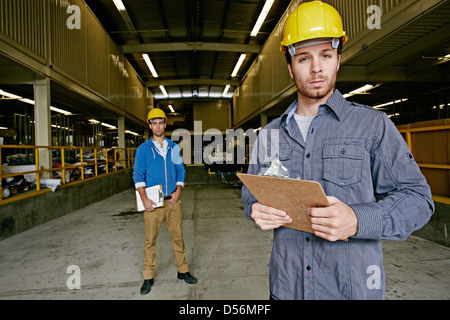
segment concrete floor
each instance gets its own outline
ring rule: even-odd
[[[135,212],[135,192],[131,189],[46,223],[0,242],[0,299],[7,300],[25,299],[96,300],[110,299],[137,300],[169,299],[174,300],[268,300],[268,265],[273,232],[263,232],[253,223],[244,218],[240,198],[240,188],[224,185],[198,186],[186,186],[182,195],[184,236],[191,273],[198,278],[198,283],[192,286],[177,280],[170,237],[164,224],[159,235],[157,250],[158,267],[152,291],[147,295],[140,294],[144,236],[141,214]],[[416,237],[410,237],[406,242],[384,242],[385,266],[387,277],[387,299],[450,299],[450,248]],[[80,268],[81,289],[69,289],[66,282],[74,276],[67,270],[73,264]]]

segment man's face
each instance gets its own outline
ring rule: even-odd
[[[299,95],[306,98],[315,99],[322,99],[329,96],[334,90],[338,69],[339,71],[340,57],[337,53],[337,49],[333,49],[330,42],[329,43],[297,49],[296,55],[292,57],[291,62],[288,66],[291,77],[295,81]]]
[[[154,136],[159,137],[163,136],[166,125],[165,121],[164,119],[156,118],[154,119],[152,119],[150,124],[149,125],[150,129],[151,129]]]

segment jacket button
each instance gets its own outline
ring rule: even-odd
[[[311,267],[309,265],[306,267],[307,271],[310,271],[311,269]]]
[[[311,156],[309,152],[307,155],[306,153],[306,158],[311,158],[309,157]]]

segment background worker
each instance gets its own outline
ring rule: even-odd
[[[144,282],[140,290],[141,294],[149,293],[154,282],[154,270],[157,266],[156,255],[156,240],[161,226],[165,219],[171,237],[175,256],[175,263],[178,269],[177,278],[193,285],[198,280],[189,273],[189,265],[186,261],[185,245],[183,240],[182,221],[182,213],[180,197],[184,185],[185,171],[178,145],[165,137],[165,132],[167,117],[161,109],[155,108],[148,113],[148,123],[153,135],[150,139],[140,145],[136,152],[133,175],[135,186],[141,198],[145,209],[144,214],[145,240],[144,255],[144,265],[143,274]],[[154,208],[155,203],[146,196],[145,188],[162,184],[165,197],[163,207]]]
[[[382,239],[403,240],[426,223],[435,209],[430,190],[403,138],[385,113],[372,108],[347,101],[335,87],[336,79],[340,63],[340,50],[347,40],[339,13],[330,5],[317,1],[303,3],[289,15],[285,23],[281,48],[286,56],[289,72],[297,88],[297,98],[281,116],[270,123],[261,131],[253,151],[248,173],[259,174],[268,168],[275,152],[281,162],[290,171],[290,177],[320,182],[327,196],[330,208],[308,208],[314,234],[283,227],[292,220],[285,212],[260,204],[244,185],[242,191],[242,198],[245,215],[265,230],[274,230],[273,246],[270,261],[270,293],[272,299],[383,299],[385,295],[385,278],[383,266]]]

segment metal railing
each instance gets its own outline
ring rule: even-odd
[[[405,139],[409,148],[414,156],[414,146],[412,142],[412,134],[420,132],[431,132],[445,130],[450,130],[450,125],[440,125],[436,126],[430,126],[413,128],[409,128],[399,129],[399,132],[405,135]],[[450,170],[450,164],[421,163],[420,160],[416,162],[420,168],[425,168],[445,170]],[[450,205],[450,197],[446,196],[433,194],[433,201]],[[433,187],[432,190],[433,193]]]
[[[49,187],[43,187],[41,182],[51,179],[60,181],[55,188],[63,187],[66,185],[77,183],[104,175],[114,173],[122,169],[132,168],[134,163],[136,148],[114,148],[92,147],[45,146],[0,145],[0,160],[9,148],[12,157],[23,155],[23,157],[17,157],[18,161],[14,162],[14,158],[9,157],[9,161],[7,166],[0,165],[0,178],[3,183],[0,184],[0,205],[30,197],[42,193],[50,191]],[[3,192],[5,187],[4,182],[21,176],[27,176],[31,181],[29,190],[23,193],[11,195],[4,199]]]

